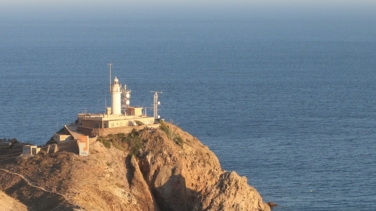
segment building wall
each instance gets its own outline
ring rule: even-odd
[[[93,128],[99,128],[103,127],[102,125],[102,121],[85,120],[84,120],[80,120],[82,121],[82,127]]]
[[[24,145],[23,148],[23,154],[31,154],[31,146],[29,145]]]
[[[140,107],[129,107],[127,110],[127,114],[130,116],[141,116],[142,114],[142,108]]]
[[[59,134],[55,133],[53,137],[53,138],[56,142],[60,142],[69,141],[71,140],[71,135]]]
[[[146,125],[154,124],[155,120],[154,117],[150,117],[146,118],[145,117],[143,118],[136,119],[133,121],[137,121],[135,120],[142,122]]]
[[[40,150],[40,148],[36,146],[28,145],[24,145],[23,148],[23,154],[34,155],[38,154]]]
[[[137,125],[136,120],[139,121],[143,122],[146,125],[154,124],[154,118],[152,117],[143,117],[141,118],[132,119],[120,120],[110,120],[106,121],[88,120],[82,120],[82,124],[81,126],[85,128],[115,128],[120,127],[133,126]]]
[[[128,120],[109,120],[108,123],[108,128],[120,127],[129,126],[130,126],[130,121]]]
[[[88,128],[80,126],[78,126],[77,129],[78,132],[82,134],[88,135],[89,137],[93,137],[99,135],[94,133],[96,132],[92,131],[95,129],[91,128]]]
[[[134,129],[140,130],[145,128],[145,125],[141,125],[143,126],[129,126],[125,127],[109,128],[89,128],[79,127],[77,128],[78,132],[91,136],[91,137],[96,136],[106,136],[110,134],[112,134],[125,133],[125,134],[129,133]],[[151,125],[146,126],[148,127],[157,128],[159,127],[159,124],[155,124]]]

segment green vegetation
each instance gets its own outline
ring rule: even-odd
[[[139,155],[139,151],[142,147],[143,145],[143,141],[139,135],[139,132],[135,129],[133,129],[128,135],[121,133],[115,135],[111,134],[105,137],[99,137],[98,140],[100,142],[106,147],[109,148],[112,146],[119,150],[124,151],[130,150],[129,151],[131,156],[132,155],[138,156]]]
[[[169,139],[172,139],[172,134],[169,128],[164,122],[165,121],[160,120],[160,124],[159,128],[166,133],[166,134]]]
[[[171,140],[175,142],[175,144],[180,145],[178,146],[183,146],[184,142],[184,140],[178,135],[180,134],[173,133],[170,129],[165,123],[165,122],[161,120],[160,122],[160,126],[159,128],[166,133],[167,137]]]
[[[135,129],[133,129],[131,133],[127,136],[122,138],[122,142],[124,142],[128,144],[129,148],[128,148],[130,151],[130,155],[134,155],[138,156],[139,155],[139,151],[142,147],[143,145],[143,141],[139,135],[138,131]]]
[[[177,145],[182,146],[184,143],[183,139],[178,135],[175,135],[174,139],[173,140]]]
[[[100,142],[107,148],[111,148],[111,141],[108,140],[108,139],[101,137],[99,137],[98,140]]]
[[[145,124],[141,121],[137,120],[136,120],[135,121],[138,126],[141,126]]]

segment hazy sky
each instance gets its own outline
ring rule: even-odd
[[[341,6],[341,5],[348,6],[363,6],[376,5],[375,0],[62,0],[58,1],[54,0],[0,0],[0,6],[23,7],[27,5],[40,6],[66,6],[68,7],[77,5],[96,6],[102,6],[106,5],[111,6],[135,6],[133,5],[142,6],[151,6],[149,5],[158,6],[166,6],[170,5],[175,6],[192,6],[196,7],[213,5],[212,6],[230,5],[253,6],[271,6],[275,5],[296,6],[334,6],[332,5]]]
[[[184,19],[250,19],[254,18],[258,19],[267,18],[275,19],[286,18],[316,18],[320,19],[340,17],[354,18],[373,19],[376,7],[376,0],[180,0],[176,1],[170,0],[62,0],[58,1],[54,0],[0,0],[0,18],[5,19],[88,19],[115,19],[119,18],[150,19],[158,18],[167,19],[179,18]]]

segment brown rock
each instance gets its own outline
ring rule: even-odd
[[[255,189],[247,184],[247,180],[245,177],[241,177],[234,172],[224,172],[221,176],[217,183],[205,194],[196,202],[196,206],[201,208],[195,210],[205,210],[207,211],[222,210],[251,211],[270,210],[270,208],[267,204],[263,202],[261,197]]]
[[[79,157],[74,150],[69,148],[69,144],[63,146],[59,145],[60,151],[52,154],[39,155],[19,161],[9,159],[9,152],[6,161],[0,156],[0,168],[8,171],[0,171],[0,190],[6,191],[9,195],[25,204],[29,210],[103,210],[136,211],[151,210],[155,211],[164,210],[170,211],[227,210],[269,211],[270,207],[264,202],[259,194],[253,187],[249,186],[245,177],[241,177],[234,172],[226,172],[221,168],[218,157],[197,139],[174,125],[166,123],[165,131],[159,130],[143,130],[138,133],[138,144],[142,144],[141,148],[131,150],[125,142],[113,143],[111,148],[106,148],[101,142],[96,142],[90,145],[90,157]],[[116,138],[110,136],[111,140]]]
[[[18,201],[10,197],[4,193],[5,192],[0,191],[0,210],[9,211],[26,211],[28,210],[26,206]]]
[[[274,207],[278,205],[273,202],[266,202],[269,206],[269,207],[273,208]]]

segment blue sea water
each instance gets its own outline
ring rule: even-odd
[[[176,21],[122,21],[116,22],[84,21],[80,22],[60,21],[22,21],[16,22],[0,22],[0,137],[10,138],[15,137],[21,141],[39,144],[45,143],[57,129],[75,120],[78,112],[103,112],[110,99],[108,92],[108,63],[113,62],[113,74],[132,91],[131,105],[150,107],[153,101],[151,90],[162,91],[160,113],[162,117],[175,123],[198,138],[216,153],[224,169],[247,176],[248,182],[258,190],[265,201],[272,201],[278,204],[277,211],[306,210],[376,210],[376,154],[376,22],[358,21],[354,22],[332,21],[237,21],[220,22]]]

